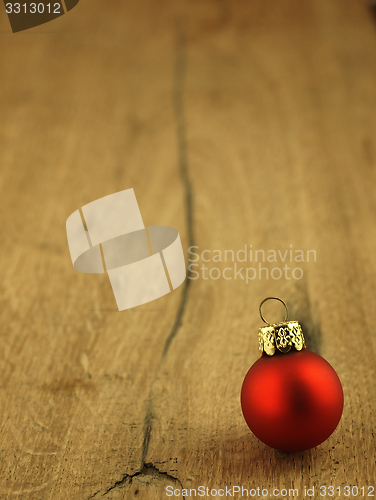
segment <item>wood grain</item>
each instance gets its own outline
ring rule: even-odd
[[[248,1],[238,0],[104,2],[81,2],[70,13],[46,25],[12,35],[3,10],[0,22],[0,198],[2,242],[1,266],[0,397],[1,404],[0,499],[112,500],[135,498],[165,498],[167,485],[176,489],[229,487],[299,489],[299,498],[309,498],[303,488],[325,486],[342,487],[330,498],[343,498],[345,485],[375,486],[376,338],[374,334],[376,266],[376,141],[376,30],[369,9],[360,2],[325,0]],[[242,380],[257,356],[258,304],[269,295],[281,296],[290,306],[290,317],[301,321],[310,348],[326,358],[338,372],[344,388],[345,404],[342,420],[333,435],[316,449],[287,455],[266,447],[251,434],[242,417],[239,396]],[[171,225],[179,230],[187,260],[191,246],[211,262],[203,261],[180,288],[157,301],[119,313],[107,276],[77,273],[71,265],[64,225],[71,212],[95,199],[133,186],[146,225]],[[315,251],[309,262],[255,262],[255,250],[280,252]],[[224,260],[224,250],[239,251],[247,246],[248,262]],[[272,279],[271,271],[289,266],[289,278]],[[277,319],[282,309],[269,306],[265,313]],[[246,268],[256,268],[256,277],[246,283]],[[302,268],[302,279],[292,277],[293,268]],[[221,251],[222,261],[212,260]]]

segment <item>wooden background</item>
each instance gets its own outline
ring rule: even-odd
[[[0,499],[113,500],[135,498],[166,499],[165,488],[218,487],[240,485],[249,488],[299,488],[299,498],[306,498],[303,487],[322,486],[376,486],[375,446],[376,284],[376,27],[368,6],[349,0],[140,0],[133,2],[82,0],[71,12],[50,23],[13,35],[3,6],[0,10],[0,208],[1,212],[0,351]],[[257,278],[247,284],[244,279],[189,279],[176,291],[148,304],[119,313],[107,275],[81,274],[73,269],[66,240],[65,221],[74,210],[100,197],[133,187],[146,225],[171,225],[179,230],[187,259],[189,246],[211,250],[239,249],[316,250],[316,261],[290,264],[304,269],[302,279]],[[258,303],[270,294],[282,297],[290,306],[292,318],[302,321],[309,347],[324,356],[338,372],[344,387],[345,405],[342,420],[333,435],[316,449],[294,454],[281,453],[265,446],[252,435],[242,417],[238,395],[246,372],[257,357]],[[264,312],[277,321],[283,310],[267,304]],[[208,262],[208,268],[233,266],[232,262]],[[264,263],[269,270],[283,263]]]

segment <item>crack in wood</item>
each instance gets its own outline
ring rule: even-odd
[[[183,101],[183,91],[186,68],[186,58],[185,37],[182,27],[178,24],[177,31],[175,68],[173,96],[173,102],[175,114],[177,139],[179,156],[179,167],[185,193],[186,229],[187,227],[188,243],[189,247],[193,246],[195,242],[193,224],[193,193],[188,170],[186,139],[186,124]],[[187,277],[183,285],[182,293],[178,310],[176,314],[175,321],[165,342],[164,348],[160,360],[159,365],[153,380],[148,397],[147,409],[144,421],[144,437],[142,446],[141,461],[141,470],[132,475],[125,474],[122,479],[118,481],[104,492],[101,497],[97,496],[100,492],[98,491],[87,500],[103,498],[118,487],[121,487],[127,484],[131,484],[134,478],[139,477],[166,478],[178,484],[183,490],[183,486],[180,480],[166,472],[162,472],[151,463],[145,461],[147,454],[152,430],[153,410],[152,393],[157,374],[168,352],[172,342],[180,329],[188,300],[191,279],[189,279],[191,273],[188,268],[187,273]]]
[[[154,464],[150,463],[145,463],[141,470],[131,475],[126,474],[122,479],[118,481],[111,487],[104,492],[99,498],[103,498],[116,488],[132,484],[134,478],[150,478],[155,480],[162,479],[167,479],[174,483],[178,484],[183,491],[183,485],[178,478],[166,472],[160,471]],[[100,492],[98,492],[91,496],[88,500],[97,498],[95,496]],[[184,496],[181,497],[185,500]]]
[[[144,436],[142,448],[141,461],[142,467],[145,463],[146,456],[148,449],[150,439],[152,427],[152,420],[153,416],[152,411],[152,400],[151,393],[154,382],[153,380],[149,395],[146,415],[144,421]]]
[[[372,16],[373,16],[374,20],[376,19],[376,0],[370,0],[368,5]]]
[[[295,293],[291,297],[289,301],[289,306],[290,318],[298,321],[302,327],[305,343],[307,348],[320,355],[322,348],[322,333],[319,315],[317,308],[313,308],[306,283],[299,283],[296,287]]]

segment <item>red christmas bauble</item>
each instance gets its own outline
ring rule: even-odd
[[[285,354],[279,353],[269,357],[265,354],[255,362],[248,372],[243,383],[241,393],[241,404],[244,417],[249,427],[256,437],[269,446],[281,451],[295,452],[310,449],[320,444],[331,435],[339,423],[343,410],[344,398],[341,383],[335,371],[327,361],[320,356],[304,348],[300,352],[293,350]]]

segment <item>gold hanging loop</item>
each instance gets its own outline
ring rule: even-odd
[[[265,319],[262,313],[262,306],[266,301],[274,299],[280,301],[284,305],[286,312],[284,322],[287,322],[288,320],[288,308],[285,302],[281,299],[277,297],[267,297],[260,303],[259,310],[260,316],[264,323],[265,323],[270,326],[272,326],[272,323],[270,323],[266,320]]]
[[[295,351],[300,351],[305,347],[305,343],[301,325],[296,321],[288,321],[288,308],[285,302],[281,299],[277,297],[266,297],[261,303],[259,307],[260,316],[263,322],[269,325],[259,328],[259,349],[262,356],[264,352],[269,356],[273,356],[276,351],[283,353],[288,353],[293,347]],[[272,299],[280,301],[284,305],[286,312],[285,318],[283,322],[270,324],[263,316],[262,311],[262,305],[267,301]]]

